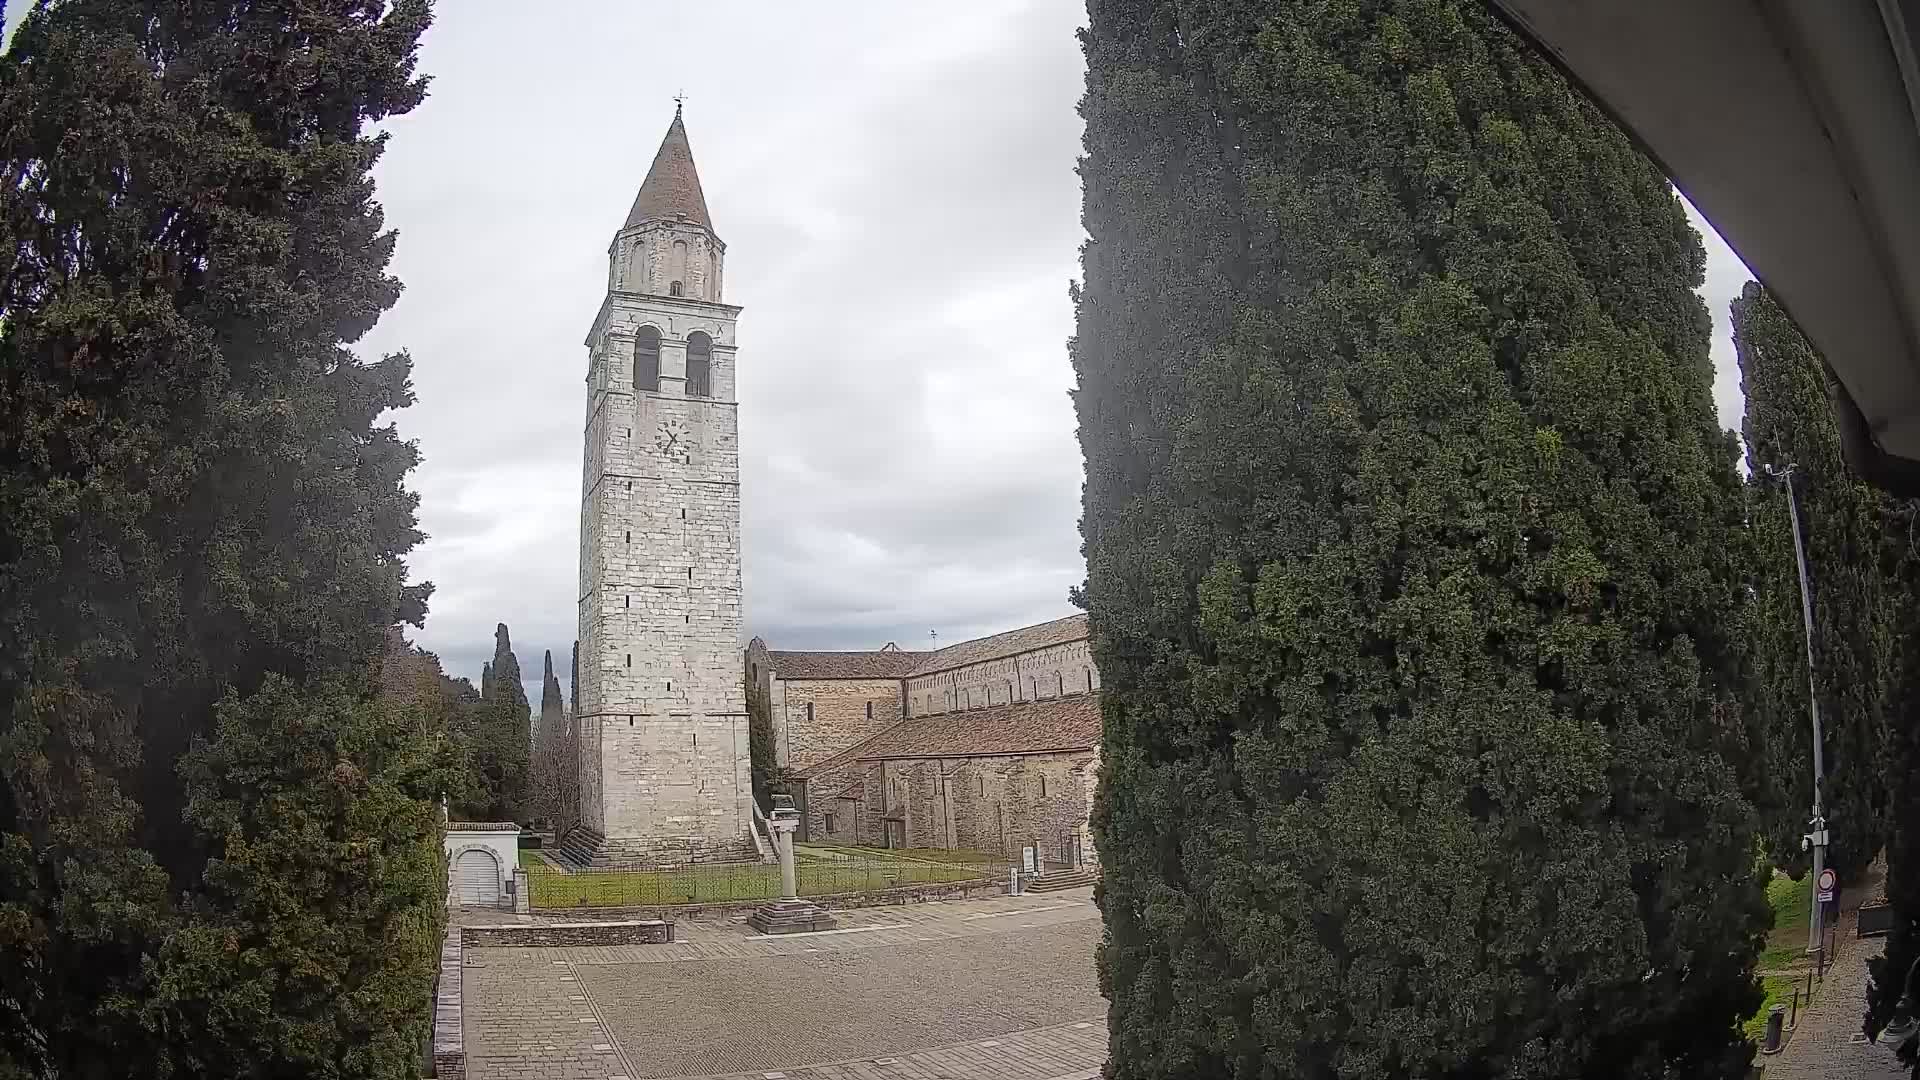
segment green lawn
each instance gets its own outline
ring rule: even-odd
[[[809,851],[859,859],[882,860],[886,859],[971,865],[1006,864],[1007,858],[990,853],[960,849],[907,848],[891,849],[816,843],[796,845],[796,853],[805,856]]]
[[[770,899],[780,896],[780,878],[778,866],[754,863],[705,866],[666,871],[613,871],[561,873],[523,851],[521,863],[528,871],[531,907],[549,909],[672,905]],[[796,859],[797,891],[808,896],[877,891],[899,886],[968,880],[982,876],[978,868],[952,864],[874,857],[861,853],[846,860]]]
[[[1764,1037],[1766,1018],[1772,1005],[1789,1003],[1797,979],[1785,976],[1768,976],[1761,979],[1765,996],[1757,1012],[1744,1025],[1745,1035],[1757,1041]],[[1804,1001],[1800,1004],[1805,1007]]]
[[[1777,972],[1803,964],[1807,961],[1805,940],[1810,916],[1809,909],[1812,892],[1812,874],[1806,874],[1798,883],[1777,873],[1768,883],[1767,896],[1772,912],[1773,921],[1766,945],[1758,960],[1758,970],[1762,972]]]
[[[1756,970],[1767,972],[1784,970],[1808,960],[1804,939],[1804,931],[1789,931],[1770,935],[1767,946],[1760,955]]]
[[[1805,873],[1798,882],[1777,873],[1767,885],[1767,897],[1773,912],[1773,929],[1777,931],[1798,929],[1804,932],[1809,924],[1813,881],[1812,873]]]

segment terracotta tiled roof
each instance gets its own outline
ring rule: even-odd
[[[660,146],[623,227],[631,227],[644,221],[667,220],[681,217],[712,230],[712,226],[682,118],[677,112]]]
[[[784,680],[807,679],[895,679],[903,677],[924,654],[886,650],[878,651],[816,652],[804,651],[768,651],[769,661],[776,676]]]
[[[1047,647],[1085,639],[1088,635],[1087,617],[1083,613],[957,644],[931,652],[917,653],[921,661],[906,675],[915,676],[949,670]]]
[[[905,720],[854,746],[799,771],[799,776],[816,776],[854,762],[909,758],[992,756],[1086,750],[1097,746],[1102,731],[1098,695],[1084,693],[1058,698],[1019,702],[980,709],[957,711]]]

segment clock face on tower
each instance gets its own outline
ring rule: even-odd
[[[682,422],[676,418],[668,418],[663,420],[655,436],[655,447],[661,455],[669,460],[684,464],[690,461],[690,452],[688,432]]]

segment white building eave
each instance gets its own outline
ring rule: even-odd
[[[1920,495],[1920,121],[1920,70],[1913,33],[1920,28],[1920,0],[1492,0],[1494,8],[1584,89],[1637,140],[1788,310],[1830,365],[1841,387],[1835,401],[1850,458],[1869,478]]]

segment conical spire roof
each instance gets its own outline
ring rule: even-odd
[[[710,229],[712,225],[680,112],[676,107],[676,113],[634,202],[624,227],[631,227],[646,221],[667,220],[681,217]]]

